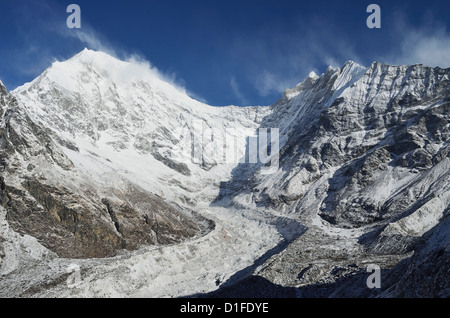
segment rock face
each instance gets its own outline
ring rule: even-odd
[[[53,141],[51,132],[33,121],[27,114],[24,107],[1,86],[0,90],[1,114],[2,119],[1,139],[2,147],[0,152],[2,168],[0,201],[7,211],[6,220],[15,231],[37,238],[40,243],[61,257],[74,258],[99,258],[112,256],[122,249],[134,250],[146,245],[177,243],[201,235],[213,226],[202,218],[178,206],[170,204],[163,199],[130,183],[124,182],[120,190],[112,189],[107,193],[101,193],[95,186],[95,181],[88,176],[80,173],[58,145]]]
[[[34,247],[39,243],[48,249],[33,253],[33,261],[42,257],[81,258],[106,258],[125,250],[134,251],[146,246],[160,246],[151,263],[164,269],[173,258],[178,261],[168,271],[185,283],[191,279],[194,284],[212,275],[218,289],[206,296],[321,297],[450,297],[449,287],[450,125],[450,70],[419,65],[397,67],[374,62],[368,69],[350,61],[341,68],[329,68],[320,76],[312,73],[301,83],[285,92],[281,99],[270,107],[212,107],[194,100],[184,92],[161,80],[149,66],[141,63],[120,61],[103,53],[85,50],[70,60],[54,64],[39,77],[10,94],[0,85],[1,148],[0,153],[0,222],[5,210],[6,216],[0,231],[0,262],[8,258],[9,249],[3,247],[1,233],[17,232]],[[265,163],[226,162],[224,151],[231,137],[252,135],[258,129],[280,129],[278,168],[268,174],[262,173]],[[237,272],[210,274],[197,269],[191,278],[187,264],[215,264],[213,243],[227,252],[243,241],[254,257],[249,268],[232,267],[241,261],[225,265]],[[116,274],[118,294],[130,278],[139,289],[151,288],[141,282],[143,268],[152,271],[142,257],[126,259],[131,268],[123,278]],[[373,290],[366,285],[367,269],[371,264],[381,267],[382,288]],[[207,209],[230,213],[230,219],[218,225],[195,212]],[[95,268],[109,268],[106,260],[93,264],[90,260],[92,283],[104,283]],[[270,230],[273,245],[262,246],[261,238],[251,233],[262,228]],[[237,153],[249,158],[250,137],[233,145]],[[165,294],[184,296],[175,282],[173,289]],[[120,273],[123,268],[112,260],[111,273]],[[30,290],[51,290],[53,281]],[[9,262],[0,273],[15,267]],[[163,256],[167,244],[172,254]],[[212,211],[207,214],[217,222]]]

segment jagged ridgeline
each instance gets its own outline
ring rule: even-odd
[[[449,244],[448,225],[450,198],[450,69],[432,68],[421,65],[397,66],[374,63],[367,69],[349,61],[340,69],[329,68],[321,77],[311,74],[305,81],[286,93],[274,106],[274,113],[266,118],[261,125],[279,127],[284,140],[280,156],[280,171],[270,176],[260,176],[257,171],[238,166],[235,170],[236,177],[223,185],[223,193],[232,198],[232,204],[270,208],[278,212],[282,211],[299,219],[310,229],[288,247],[282,255],[259,274],[271,281],[289,287],[315,284],[319,281],[330,285],[322,295],[347,296],[368,295],[364,285],[354,293],[349,290],[350,283],[331,284],[339,278],[355,275],[355,268],[362,268],[371,262],[390,268],[398,262],[398,257],[408,258],[408,253],[413,251],[417,254],[408,262],[404,262],[392,272],[398,274],[407,268],[410,274],[401,281],[403,286],[415,285],[415,289],[386,289],[385,295],[448,295]],[[433,281],[426,293],[417,288],[420,279],[427,281],[426,277]],[[338,253],[323,246],[347,246],[354,239],[356,250],[347,247]],[[319,287],[303,290],[305,296],[320,294]],[[420,273],[419,262],[426,262],[428,274]],[[412,279],[412,271],[420,277]],[[243,188],[244,183],[254,187]],[[320,259],[329,259],[325,265]],[[342,240],[332,244],[333,239]]]

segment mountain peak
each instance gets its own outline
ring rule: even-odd
[[[358,63],[352,60],[349,60],[345,62],[343,66],[343,68],[348,67],[361,67],[363,66]]]
[[[312,71],[308,74],[307,78],[316,79],[320,77],[313,71]]]
[[[107,64],[127,63],[107,53],[100,51],[96,51],[85,48],[82,51],[66,61],[58,62],[55,64],[69,62],[69,61],[74,62],[80,62],[83,64],[92,64],[94,63],[99,66]]]
[[[0,79],[0,93],[1,95],[5,95],[7,94],[7,90],[6,87]]]
[[[34,85],[40,86],[44,82],[51,86],[63,87],[63,91],[69,94],[81,94],[85,100],[96,100],[98,95],[110,94],[112,89],[118,88],[127,98],[131,98],[129,92],[134,91],[137,86],[141,87],[167,97],[172,100],[182,100],[191,99],[186,93],[184,89],[178,87],[169,81],[147,62],[137,59],[121,60],[102,51],[96,51],[85,48],[79,53],[67,60],[54,62],[47,70],[32,82],[24,85],[16,89],[17,92],[22,92]]]
[[[350,60],[345,63],[342,68],[338,70],[339,73],[338,77],[333,86],[333,90],[337,91],[350,86],[357,81],[367,72],[367,68],[355,62]]]
[[[333,90],[337,91],[349,86],[358,80],[368,69],[355,62],[349,59],[341,68],[336,68],[330,65],[325,72],[321,76],[317,75],[313,70],[308,75],[302,82],[298,84],[292,89],[288,89],[284,92],[284,96],[290,99],[296,96],[303,90],[308,89],[313,87],[316,82],[320,79],[322,79],[327,82],[337,77],[335,81],[333,86]]]
[[[114,56],[108,53],[101,51],[92,50],[87,48],[84,48],[83,50],[74,56],[109,56],[110,58],[114,58]]]

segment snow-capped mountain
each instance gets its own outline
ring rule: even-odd
[[[0,84],[2,128],[2,195],[0,243],[2,295],[73,296],[183,296],[213,293],[224,296],[356,296],[449,295],[448,281],[449,255],[448,217],[450,198],[449,152],[450,70],[423,66],[392,66],[376,63],[367,68],[350,61],[340,68],[329,68],[321,76],[312,73],[293,89],[288,89],[274,105],[249,107],[213,107],[193,99],[183,90],[169,83],[147,64],[135,60],[121,61],[104,53],[85,50],[68,61],[56,62],[39,77],[8,94]],[[279,130],[279,151],[278,168],[270,174],[260,173],[266,162],[250,162],[250,147],[258,130]],[[379,290],[368,289],[365,279],[369,263],[383,268],[383,287]],[[63,278],[74,257],[85,278],[74,288],[68,288]],[[432,284],[425,292],[419,290],[421,284]]]
[[[1,158],[2,173],[1,182],[1,202],[6,211],[4,217],[8,225],[18,233],[33,237],[52,252],[64,257],[84,258],[105,257],[111,256],[124,249],[134,250],[145,244],[169,244],[204,235],[213,225],[192,211],[181,208],[119,176],[111,179],[112,184],[105,184],[98,180],[80,165],[76,166],[64,152],[78,152],[77,147],[72,144],[66,144],[50,129],[31,119],[26,108],[2,87],[1,106],[1,139],[2,143]],[[62,148],[55,141],[63,143],[69,148]],[[4,270],[8,271],[15,270],[5,266]]]
[[[34,81],[16,89],[13,93],[26,108],[32,118],[50,129],[67,151],[69,158],[100,179],[105,176],[110,183],[108,173],[112,171],[114,175],[120,175],[159,195],[178,201],[183,199],[180,193],[185,193],[186,200],[203,201],[202,196],[208,197],[216,195],[210,185],[212,178],[216,182],[222,179],[226,180],[228,168],[222,169],[225,161],[217,157],[218,146],[225,143],[227,129],[239,134],[248,129],[256,129],[260,121],[270,110],[266,107],[212,107],[192,99],[182,90],[161,79],[156,72],[147,64],[135,61],[123,62],[104,53],[85,50],[70,60],[54,64]],[[239,146],[245,148],[245,142]],[[198,155],[193,153],[198,149]]]

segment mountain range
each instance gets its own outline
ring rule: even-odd
[[[122,61],[105,53],[86,49],[69,60],[55,63],[34,80],[8,93],[0,81],[0,170],[1,174],[0,217],[0,296],[5,297],[373,297],[449,297],[450,245],[449,209],[450,197],[450,69],[433,68],[422,65],[394,66],[375,62],[367,68],[351,61],[338,68],[330,67],[320,76],[312,72],[300,84],[289,90],[272,106],[213,107],[190,97],[187,92],[164,79],[148,64],[132,60]],[[369,288],[367,281],[371,264],[380,267],[381,288]],[[80,274],[75,287],[68,283],[73,264]],[[277,167],[266,174],[267,157],[276,158]],[[257,145],[260,160],[256,160],[252,146]]]

